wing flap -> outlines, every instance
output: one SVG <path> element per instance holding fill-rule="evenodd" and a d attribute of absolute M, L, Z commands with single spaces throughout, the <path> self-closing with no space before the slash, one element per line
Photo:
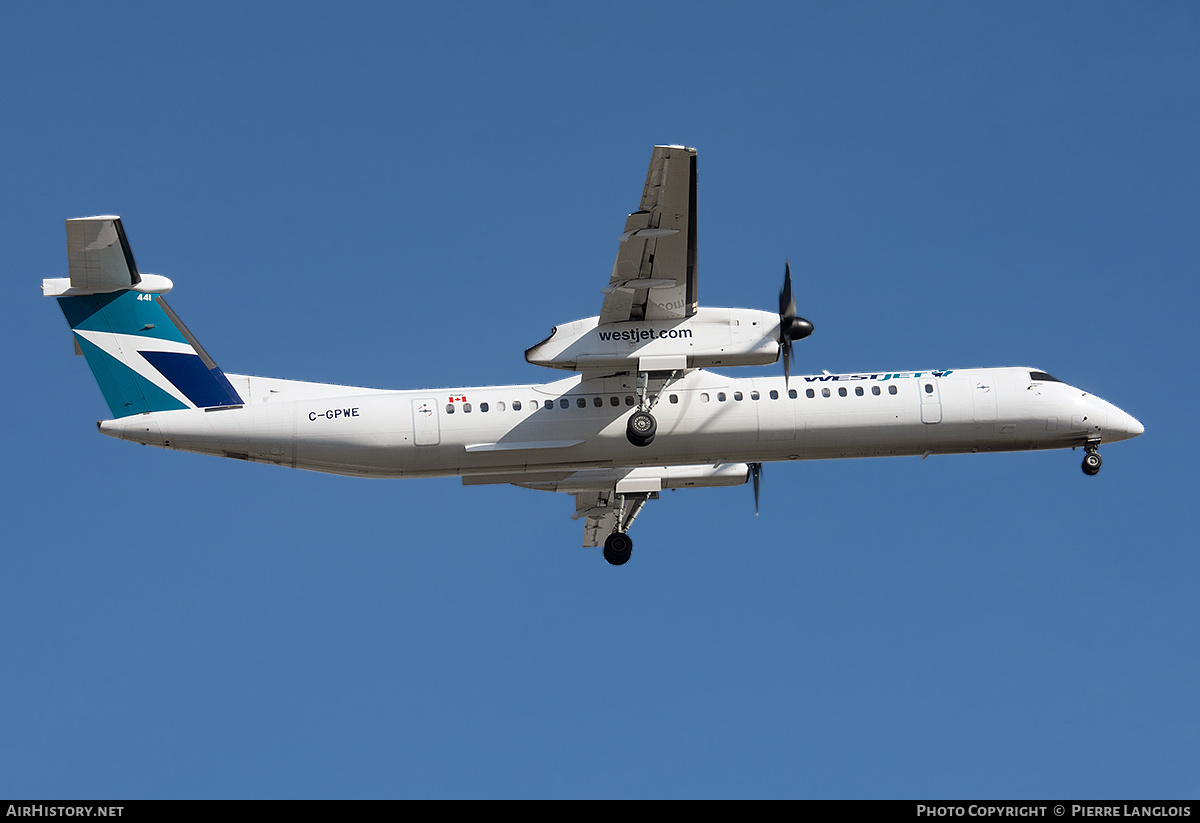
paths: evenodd
<path fill-rule="evenodd" d="M 615 530 L 617 511 L 612 505 L 610 494 L 603 492 L 582 492 L 576 494 L 576 512 L 572 515 L 572 519 L 584 519 L 583 547 L 593 547 L 603 545 L 605 538 Z"/>

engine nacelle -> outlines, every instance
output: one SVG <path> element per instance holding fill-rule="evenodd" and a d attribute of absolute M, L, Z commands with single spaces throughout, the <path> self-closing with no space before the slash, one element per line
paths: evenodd
<path fill-rule="evenodd" d="M 532 364 L 568 370 L 637 370 L 649 362 L 649 369 L 674 368 L 663 363 L 686 363 L 686 368 L 725 366 L 767 365 L 776 362 L 779 356 L 779 317 L 775 313 L 746 309 L 700 308 L 693 316 L 681 319 L 632 321 L 600 325 L 598 316 L 555 327 L 546 339 L 526 351 L 526 360 Z"/>

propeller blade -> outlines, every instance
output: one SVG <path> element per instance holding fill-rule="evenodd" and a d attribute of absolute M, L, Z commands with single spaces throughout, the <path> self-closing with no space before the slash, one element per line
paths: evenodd
<path fill-rule="evenodd" d="M 813 332 L 813 326 L 810 321 L 797 316 L 790 271 L 790 261 L 785 261 L 785 276 L 784 285 L 779 294 L 779 343 L 785 374 L 785 388 L 789 385 L 793 341 L 805 338 Z"/>
<path fill-rule="evenodd" d="M 750 463 L 750 468 L 754 494 L 755 506 L 755 515 L 759 517 L 759 502 L 760 480 L 762 472 L 762 463 Z"/>
<path fill-rule="evenodd" d="M 790 261 L 785 261 L 785 281 L 784 286 L 779 295 L 779 313 L 782 320 L 789 321 L 781 324 L 781 336 L 785 333 L 790 326 L 790 321 L 796 317 L 796 308 L 792 290 L 790 268 Z"/>
<path fill-rule="evenodd" d="M 790 332 L 796 317 L 796 309 L 791 280 L 790 267 L 790 261 L 785 261 L 785 277 L 783 289 L 779 292 L 779 314 L 780 320 L 779 343 L 784 366 L 785 380 L 785 387 L 789 385 L 790 376 L 791 344 L 792 340 Z"/>

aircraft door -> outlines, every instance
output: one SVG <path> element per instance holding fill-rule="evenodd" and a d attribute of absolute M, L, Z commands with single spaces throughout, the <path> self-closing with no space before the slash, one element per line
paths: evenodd
<path fill-rule="evenodd" d="M 998 394 L 995 384 L 995 378 L 985 375 L 974 383 L 972 392 L 973 404 L 973 416 L 975 421 L 985 423 L 995 421 L 997 417 L 997 398 Z"/>
<path fill-rule="evenodd" d="M 419 446 L 428 445 L 438 445 L 440 441 L 440 434 L 438 410 L 438 401 L 432 398 L 420 398 L 411 401 L 413 421 L 414 443 Z"/>
<path fill-rule="evenodd" d="M 942 410 L 938 382 L 937 378 L 930 376 L 919 377 L 918 383 L 921 399 L 921 418 L 923 423 L 934 424 L 942 421 Z"/>

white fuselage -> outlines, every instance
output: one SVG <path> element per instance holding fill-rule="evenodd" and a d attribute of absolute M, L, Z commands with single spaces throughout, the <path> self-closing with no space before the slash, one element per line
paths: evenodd
<path fill-rule="evenodd" d="M 701 370 L 686 372 L 664 390 L 653 410 L 659 432 L 651 445 L 639 449 L 626 440 L 626 420 L 638 400 L 626 381 L 615 377 L 585 381 L 577 375 L 553 383 L 413 391 L 387 391 L 228 375 L 246 401 L 243 406 L 148 413 L 99 423 L 100 430 L 112 436 L 160 447 L 346 475 L 393 477 L 501 475 L 612 467 L 666 466 L 1075 447 L 1091 441 L 1112 442 L 1141 434 L 1141 424 L 1115 406 L 1059 381 L 1034 379 L 1029 368 L 986 369 L 795 376 L 786 386 L 783 378 L 733 378 Z"/>

